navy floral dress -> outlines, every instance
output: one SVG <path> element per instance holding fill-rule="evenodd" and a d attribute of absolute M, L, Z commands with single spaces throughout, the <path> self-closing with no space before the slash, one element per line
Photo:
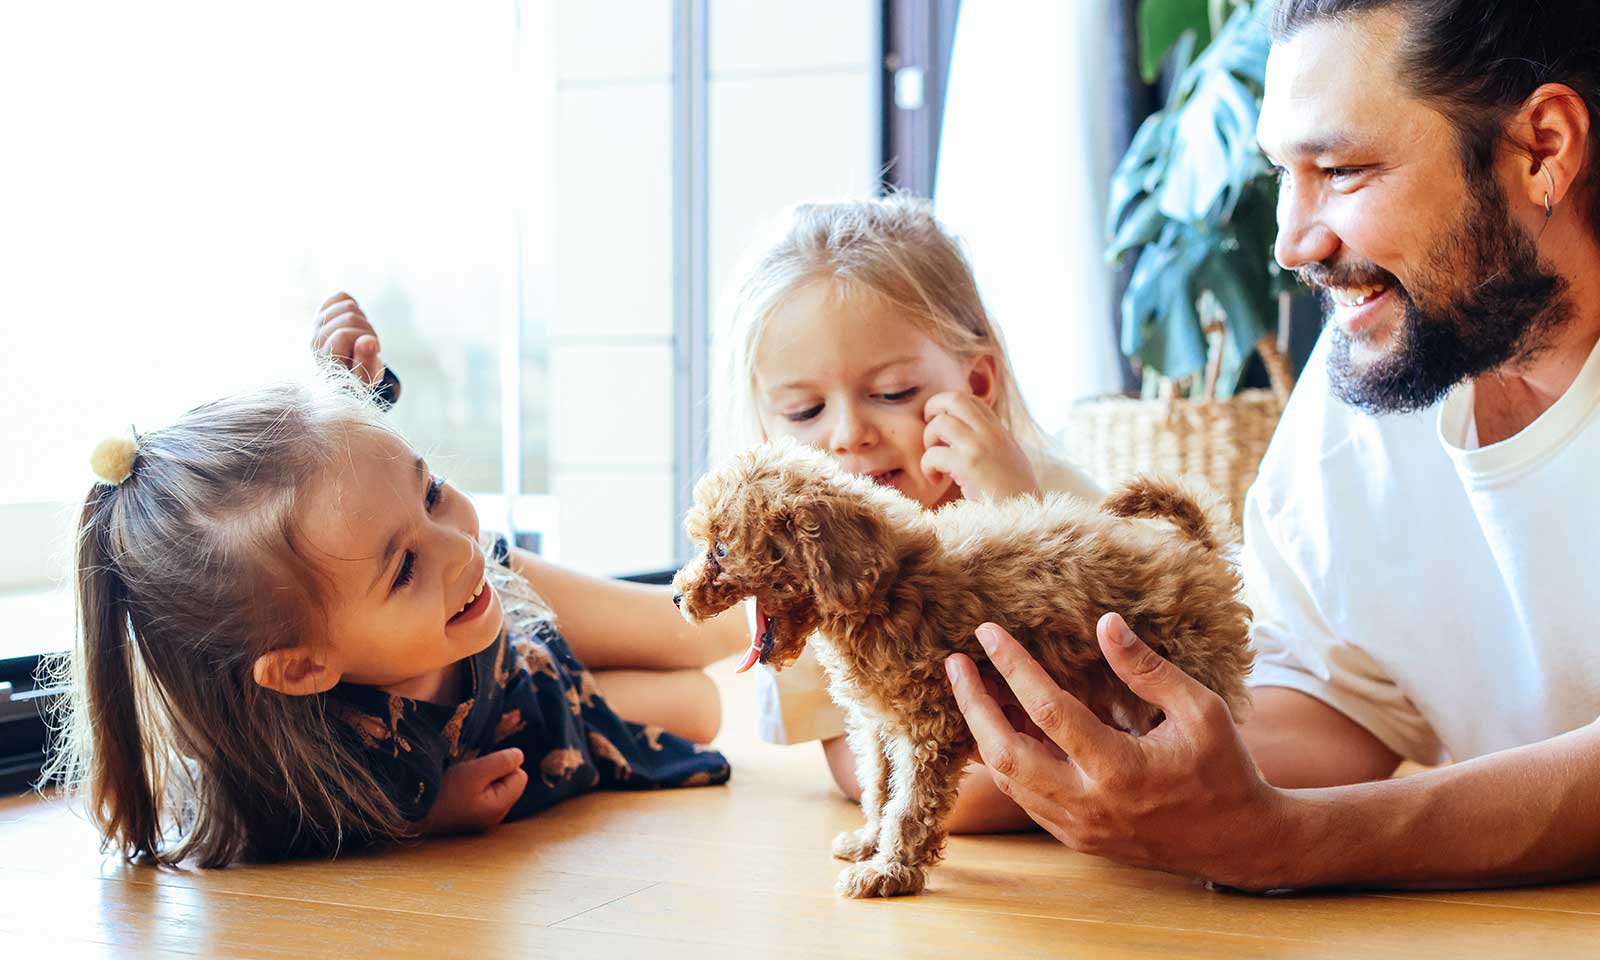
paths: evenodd
<path fill-rule="evenodd" d="M 723 784 L 731 773 L 723 754 L 662 730 L 622 719 L 606 704 L 591 675 L 572 653 L 551 620 L 517 615 L 502 586 L 510 571 L 490 581 L 501 588 L 507 624 L 494 644 L 461 663 L 470 676 L 467 699 L 455 706 L 415 700 L 364 685 L 341 684 L 328 693 L 326 704 L 406 819 L 417 823 L 427 815 L 437 798 L 443 773 L 452 764 L 511 747 L 521 748 L 529 781 L 506 820 L 529 816 L 577 794 L 598 789 L 634 790 Z M 508 564 L 504 538 L 487 543 L 492 558 Z"/>

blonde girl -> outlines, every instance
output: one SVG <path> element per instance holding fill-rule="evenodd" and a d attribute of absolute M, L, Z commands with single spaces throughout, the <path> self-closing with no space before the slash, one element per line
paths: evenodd
<path fill-rule="evenodd" d="M 430 467 L 387 422 L 364 383 L 332 367 L 310 382 L 284 384 L 200 406 L 167 428 L 101 444 L 80 520 L 77 560 L 81 636 L 65 667 L 73 690 L 51 774 L 86 795 L 89 814 L 109 845 L 128 857 L 216 866 L 239 860 L 333 853 L 344 847 L 491 826 L 584 791 L 720 783 L 729 775 L 724 757 L 694 743 L 714 736 L 719 720 L 715 688 L 696 668 L 726 651 L 683 624 L 663 592 L 567 575 L 480 532 L 473 505 Z M 531 577 L 554 602 L 559 621 L 528 582 Z"/>
<path fill-rule="evenodd" d="M 807 205 L 794 209 L 782 236 L 751 268 L 739 292 L 728 348 L 731 364 L 733 444 L 787 435 L 825 450 L 850 469 L 898 490 L 931 510 L 963 496 L 999 498 L 1057 490 L 1097 501 L 1103 495 L 1091 480 L 1057 455 L 1021 401 L 999 330 L 986 313 L 968 263 L 954 239 L 942 229 L 925 201 L 898 196 L 865 202 Z M 854 759 L 844 736 L 843 714 L 830 702 L 820 667 L 810 654 L 782 672 L 763 671 L 761 735 L 774 743 L 821 740 L 835 782 L 851 799 L 859 796 Z M 968 772 L 952 828 L 964 832 L 1021 829 L 1032 823 L 979 766 Z"/>

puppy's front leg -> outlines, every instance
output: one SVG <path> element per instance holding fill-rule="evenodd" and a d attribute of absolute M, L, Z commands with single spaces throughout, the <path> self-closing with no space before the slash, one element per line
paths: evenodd
<path fill-rule="evenodd" d="M 840 833 L 833 841 L 832 850 L 834 856 L 843 860 L 860 861 L 871 858 L 877 850 L 883 807 L 888 795 L 889 765 L 884 752 L 884 741 L 878 726 L 852 708 L 848 713 L 846 723 L 847 741 L 856 760 L 856 771 L 861 794 L 860 804 L 865 822 L 858 830 Z"/>
<path fill-rule="evenodd" d="M 915 742 L 896 736 L 887 737 L 891 790 L 879 827 L 877 851 L 871 859 L 846 868 L 839 876 L 839 893 L 855 898 L 912 894 L 922 891 L 926 881 L 925 868 L 936 864 L 942 856 L 946 833 L 945 825 L 955 801 L 963 768 L 972 747 L 963 731 L 951 729 L 946 736 Z"/>

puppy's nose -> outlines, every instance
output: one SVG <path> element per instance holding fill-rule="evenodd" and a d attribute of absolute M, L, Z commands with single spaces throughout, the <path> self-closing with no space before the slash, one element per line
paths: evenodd
<path fill-rule="evenodd" d="M 682 597 L 682 593 L 675 592 L 672 598 L 675 606 L 681 606 Z"/>

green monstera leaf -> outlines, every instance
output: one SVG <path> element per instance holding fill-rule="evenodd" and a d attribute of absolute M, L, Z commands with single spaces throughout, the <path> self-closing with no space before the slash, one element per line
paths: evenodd
<path fill-rule="evenodd" d="M 1275 231 L 1276 183 L 1254 140 L 1270 40 L 1267 29 L 1268 3 L 1239 4 L 1209 43 L 1190 61 L 1199 31 L 1190 29 L 1175 40 L 1171 61 L 1180 68 L 1164 109 L 1148 118 L 1138 131 L 1114 175 L 1109 194 L 1108 254 L 1115 262 L 1138 253 L 1122 306 L 1122 352 L 1161 377 L 1178 380 L 1204 371 L 1208 344 L 1198 304 L 1204 301 L 1220 310 L 1226 329 L 1218 396 L 1230 396 L 1259 338 L 1276 328 L 1276 294 L 1293 287 L 1293 279 L 1277 270 L 1271 251 Z M 1210 14 L 1224 13 L 1231 0 L 1190 1 L 1185 9 L 1203 8 Z M 1177 18 L 1178 3 L 1159 0 L 1163 9 Z M 1148 0 L 1142 14 L 1149 17 L 1158 0 Z"/>

